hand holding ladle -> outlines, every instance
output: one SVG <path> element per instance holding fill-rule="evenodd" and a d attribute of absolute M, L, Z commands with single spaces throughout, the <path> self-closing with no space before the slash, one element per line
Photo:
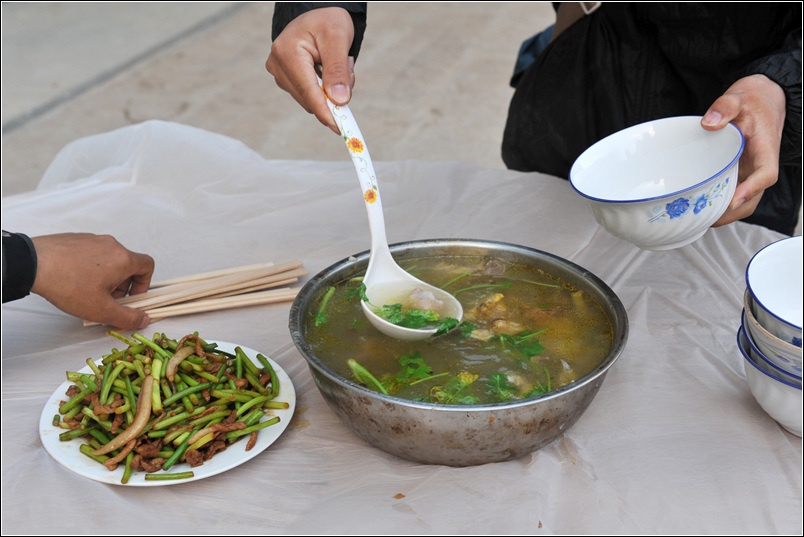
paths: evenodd
<path fill-rule="evenodd" d="M 392 257 L 386 238 L 384 219 L 379 190 L 373 165 L 361 133 L 348 105 L 336 105 L 327 98 L 327 103 L 343 137 L 356 169 L 368 215 L 371 235 L 371 247 L 368 265 L 364 280 L 368 302 L 361 301 L 364 313 L 373 326 L 390 337 L 406 340 L 419 340 L 428 338 L 438 332 L 438 327 L 410 328 L 391 323 L 377 314 L 373 308 L 401 302 L 414 295 L 422 296 L 432 304 L 438 304 L 433 309 L 438 312 L 440 318 L 453 318 L 460 322 L 463 315 L 462 305 L 452 294 L 420 280 L 401 268 Z M 324 87 L 319 78 L 319 86 Z"/>

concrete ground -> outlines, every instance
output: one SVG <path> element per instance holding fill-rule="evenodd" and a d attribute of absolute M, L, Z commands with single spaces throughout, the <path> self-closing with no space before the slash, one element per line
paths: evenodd
<path fill-rule="evenodd" d="M 2 2 L 2 196 L 33 190 L 56 153 L 72 140 L 152 119 L 183 123 L 237 138 L 268 159 L 346 160 L 348 156 L 341 141 L 279 88 L 263 67 L 271 45 L 270 33 L 273 2 L 108 2 Z M 554 22 L 550 3 L 377 3 L 371 3 L 364 45 L 356 67 L 357 84 L 351 106 L 374 160 L 457 160 L 492 168 L 505 168 L 499 154 L 507 107 L 514 90 L 507 85 L 521 41 Z"/>

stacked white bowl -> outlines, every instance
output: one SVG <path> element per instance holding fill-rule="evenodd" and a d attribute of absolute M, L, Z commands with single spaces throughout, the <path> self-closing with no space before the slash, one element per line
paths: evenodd
<path fill-rule="evenodd" d="M 753 256 L 746 269 L 746 286 L 741 324 L 737 337 L 738 346 L 744 358 L 746 378 L 752 393 L 761 407 L 785 429 L 798 436 L 802 437 L 802 283 L 804 279 L 802 268 L 802 236 L 796 236 L 779 240 L 764 247 Z"/>

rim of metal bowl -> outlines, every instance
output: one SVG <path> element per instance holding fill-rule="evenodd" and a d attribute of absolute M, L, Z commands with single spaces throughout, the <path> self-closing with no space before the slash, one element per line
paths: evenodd
<path fill-rule="evenodd" d="M 369 389 L 334 372 L 316 356 L 303 337 L 302 331 L 307 303 L 313 299 L 312 293 L 322 282 L 336 276 L 336 282 L 366 270 L 360 264 L 367 264 L 370 251 L 366 250 L 343 259 L 322 270 L 305 284 L 297 295 L 290 309 L 289 324 L 292 340 L 309 365 L 335 383 L 352 389 L 370 398 L 412 408 L 460 412 L 474 412 L 522 407 L 557 398 L 568 392 L 576 390 L 603 377 L 620 356 L 627 341 L 629 324 L 626 310 L 619 298 L 605 282 L 586 269 L 566 259 L 541 250 L 507 242 L 469 239 L 429 239 L 402 242 L 389 245 L 393 254 L 419 251 L 428 247 L 450 248 L 495 249 L 503 248 L 510 252 L 538 256 L 556 266 L 562 267 L 585 284 L 593 287 L 606 302 L 599 305 L 607 310 L 613 320 L 614 340 L 607 356 L 592 370 L 575 382 L 543 395 L 517 401 L 471 405 L 452 405 L 436 403 L 424 403 L 388 395 Z"/>
<path fill-rule="evenodd" d="M 576 166 L 581 159 L 596 146 L 615 136 L 641 127 L 647 124 L 671 120 L 701 119 L 701 116 L 676 116 L 651 120 L 624 128 L 605 137 L 591 145 L 576 159 L 571 168 L 569 176 L 570 185 L 578 194 L 587 199 L 592 201 L 609 204 L 634 204 L 646 202 L 651 202 L 665 198 L 677 196 L 699 188 L 722 175 L 738 162 L 744 150 L 745 144 L 745 138 L 740 128 L 730 122 L 723 128 L 733 128 L 740 137 L 740 146 L 732 160 L 719 171 L 695 184 L 688 187 L 656 196 L 634 199 L 623 199 L 601 198 L 587 194 L 579 189 L 574 178 Z"/>

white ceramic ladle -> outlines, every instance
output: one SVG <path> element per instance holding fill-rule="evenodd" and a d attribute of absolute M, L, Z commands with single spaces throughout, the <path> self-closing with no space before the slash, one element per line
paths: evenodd
<path fill-rule="evenodd" d="M 348 106 L 340 106 L 333 103 L 327 97 L 327 103 L 346 144 L 356 169 L 368 215 L 371 235 L 371 245 L 369 261 L 364 280 L 368 302 L 361 301 L 364 313 L 373 326 L 390 337 L 405 340 L 423 340 L 435 334 L 439 328 L 407 328 L 392 323 L 379 316 L 373 309 L 386 305 L 404 303 L 411 294 L 420 292 L 425 296 L 431 293 L 439 307 L 426 308 L 438 311 L 440 318 L 453 318 L 461 321 L 463 314 L 462 305 L 453 295 L 439 288 L 417 279 L 398 265 L 392 257 L 386 238 L 384 219 L 379 190 L 371 158 L 358 126 Z M 319 86 L 324 87 L 319 77 Z"/>

